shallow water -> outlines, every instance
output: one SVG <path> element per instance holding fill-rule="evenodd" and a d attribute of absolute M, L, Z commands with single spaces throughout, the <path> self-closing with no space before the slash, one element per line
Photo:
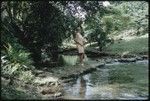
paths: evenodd
<path fill-rule="evenodd" d="M 97 71 L 81 76 L 76 79 L 75 79 L 69 83 L 67 83 L 64 85 L 64 89 L 65 93 L 63 98 L 66 99 L 142 99 L 148 99 L 148 60 L 142 60 L 144 61 L 140 61 L 133 63 L 122 63 L 116 62 L 107 64 L 103 67 L 102 68 L 98 68 Z M 86 63 L 87 62 L 90 63 L 94 63 L 91 59 L 87 59 Z M 72 59 L 67 59 L 69 60 L 65 62 L 73 61 L 73 57 L 72 55 Z M 75 63 L 71 65 L 75 65 L 77 61 L 74 60 Z"/>

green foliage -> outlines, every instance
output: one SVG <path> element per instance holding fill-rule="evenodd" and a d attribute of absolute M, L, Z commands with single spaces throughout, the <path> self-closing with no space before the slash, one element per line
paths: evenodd
<path fill-rule="evenodd" d="M 144 1 L 140 2 L 119 2 L 115 1 L 117 2 L 111 2 L 111 7 L 102 8 L 96 11 L 98 12 L 96 13 L 92 16 L 87 17 L 85 24 L 86 28 L 84 30 L 89 34 L 87 34 L 90 41 L 94 41 L 98 42 L 98 47 L 99 45 L 100 50 L 103 50 L 107 44 L 107 42 L 108 38 L 107 35 L 114 33 L 118 33 L 123 30 L 131 29 L 132 28 L 137 30 L 137 35 L 142 34 L 143 34 L 147 33 L 148 29 L 148 19 L 144 16 L 147 15 L 148 15 L 148 11 L 147 6 L 148 6 L 147 2 Z M 108 42 L 112 42 L 110 41 L 108 41 Z"/>
<path fill-rule="evenodd" d="M 102 19 L 102 20 L 104 24 L 105 32 L 109 34 L 110 34 L 115 31 L 119 31 L 118 32 L 124 29 L 126 29 L 129 24 L 130 20 L 130 17 L 127 15 L 110 15 L 108 16 L 104 16 Z"/>
<path fill-rule="evenodd" d="M 128 21 L 129 25 L 128 23 L 128 28 L 131 28 L 132 27 L 138 30 L 139 32 L 140 28 L 144 28 L 144 31 L 148 32 L 148 17 L 145 16 L 148 16 L 148 3 L 145 1 L 133 1 L 131 2 L 123 2 L 119 4 L 115 4 L 114 2 L 114 6 L 116 6 L 116 8 L 121 10 L 122 14 L 129 16 L 131 16 L 129 17 L 133 20 Z"/>
<path fill-rule="evenodd" d="M 57 52 L 62 45 L 63 40 L 67 39 L 67 38 L 71 37 L 75 30 L 75 29 L 80 23 L 82 19 L 75 17 L 75 13 L 81 13 L 77 11 L 77 7 L 81 7 L 83 11 L 87 14 L 84 21 L 85 22 L 84 26 L 87 26 L 83 30 L 83 34 L 87 34 L 89 41 L 94 41 L 98 42 L 100 50 L 104 48 L 108 42 L 108 35 L 125 29 L 129 29 L 132 27 L 138 30 L 136 34 L 146 33 L 148 30 L 148 19 L 144 17 L 148 14 L 148 3 L 144 1 L 132 2 L 120 2 L 118 1 L 110 2 L 110 6 L 104 7 L 102 1 L 56 1 L 58 2 L 52 1 L 45 1 L 47 2 L 39 1 L 6 1 L 2 3 L 2 33 L 8 33 L 2 36 L 3 42 L 2 44 L 7 45 L 6 40 L 10 36 L 14 38 L 17 38 L 15 42 L 17 42 L 30 51 L 33 61 L 37 63 L 41 63 L 42 59 L 42 49 L 44 49 L 49 58 L 52 58 L 48 61 L 57 61 L 58 55 L 57 57 Z"/>
<path fill-rule="evenodd" d="M 16 63 L 20 64 L 26 68 L 26 66 L 30 66 L 32 62 L 31 58 L 30 60 L 29 57 L 30 53 L 25 51 L 25 50 L 18 49 L 17 47 L 12 47 L 8 42 L 8 46 L 5 46 L 6 50 L 6 53 L 4 54 L 7 54 L 7 59 L 12 63 Z"/>
<path fill-rule="evenodd" d="M 100 51 L 102 51 L 104 47 L 105 47 L 108 42 L 108 40 L 109 40 L 107 35 L 110 34 L 111 34 L 111 32 L 113 29 L 118 30 L 121 24 L 122 24 L 121 22 L 119 26 L 119 23 L 117 22 L 119 22 L 116 16 L 115 13 L 116 15 L 117 13 L 119 18 L 120 14 L 118 10 L 117 9 L 116 13 L 115 12 L 115 10 L 113 8 L 111 9 L 106 8 L 104 9 L 105 8 L 99 10 L 99 12 L 98 10 L 96 14 L 91 17 L 88 17 L 85 22 L 86 24 L 86 26 L 85 31 L 90 30 L 90 34 L 89 32 L 88 37 L 89 37 L 91 41 L 95 41 L 99 43 L 98 44 Z M 111 14 L 113 13 L 113 15 L 109 15 Z M 114 21 L 115 16 L 116 18 Z"/>
<path fill-rule="evenodd" d="M 1 63 L 2 69 L 1 73 L 2 71 L 2 76 L 5 75 L 12 77 L 24 77 L 23 80 L 29 82 L 31 78 L 32 80 L 33 76 L 28 75 L 23 75 L 26 70 L 26 74 L 28 73 L 29 74 L 27 70 L 32 69 L 33 69 L 32 62 L 32 61 L 29 57 L 29 53 L 24 50 L 17 50 L 17 48 L 13 47 L 12 47 L 9 43 L 7 48 L 6 46 L 6 51 L 4 50 L 2 50 L 2 54 L 3 54 L 1 58 Z M 29 79 L 24 79 L 25 77 L 25 76 Z"/>
<path fill-rule="evenodd" d="M 36 2 L 24 1 L 20 2 L 12 1 L 5 1 L 7 2 L 3 2 L 3 9 L 2 13 L 3 17 L 2 22 L 3 32 L 6 33 L 12 34 L 15 37 L 17 37 L 19 43 L 28 49 L 32 54 L 31 54 L 35 62 L 37 62 L 37 63 L 41 61 L 41 50 L 42 48 L 46 49 L 46 48 L 50 50 L 50 53 L 54 54 L 54 52 L 52 51 L 58 50 L 58 46 L 60 46 L 62 41 L 65 37 L 68 37 L 68 35 L 65 35 L 67 29 L 70 24 L 66 24 L 63 22 L 69 22 L 69 19 L 63 15 L 63 13 L 56 7 L 50 3 L 48 2 L 40 2 L 42 1 Z M 43 13 L 43 9 L 45 10 Z"/>
<path fill-rule="evenodd" d="M 22 77 L 23 72 L 28 70 L 33 69 L 33 65 L 32 67 L 33 62 L 30 56 L 30 54 L 23 46 L 19 44 L 17 38 L 16 38 L 11 34 L 8 32 L 7 32 L 4 34 L 5 29 L 3 29 L 2 36 L 2 43 L 3 43 L 1 47 L 2 47 L 1 54 L 1 62 L 2 72 L 1 70 L 2 76 L 17 77 L 18 79 L 21 75 Z M 28 82 L 27 80 L 26 82 Z M 29 77 L 30 79 L 30 76 Z"/>

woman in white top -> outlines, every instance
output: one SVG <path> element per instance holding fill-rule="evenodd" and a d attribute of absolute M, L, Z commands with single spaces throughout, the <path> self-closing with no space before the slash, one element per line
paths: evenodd
<path fill-rule="evenodd" d="M 84 52 L 85 54 L 84 50 L 84 46 L 87 41 L 80 33 L 81 33 L 81 31 L 80 27 L 78 27 L 76 32 L 74 33 L 76 34 L 75 39 L 76 44 L 77 48 L 79 54 L 80 60 L 81 65 L 85 65 L 83 63 L 84 55 L 85 55 Z"/>

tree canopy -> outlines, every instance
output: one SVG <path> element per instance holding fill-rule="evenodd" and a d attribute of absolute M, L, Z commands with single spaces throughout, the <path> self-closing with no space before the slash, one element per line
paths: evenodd
<path fill-rule="evenodd" d="M 148 11 L 148 5 L 146 1 L 122 2 L 117 1 L 113 2 L 103 1 L 3 1 L 1 5 L 2 5 L 1 9 L 2 19 L 2 45 L 1 47 L 8 43 L 14 44 L 5 36 L 16 38 L 16 41 L 28 50 L 31 54 L 31 55 L 35 62 L 41 61 L 41 55 L 44 50 L 49 57 L 51 57 L 51 61 L 57 61 L 57 56 L 56 55 L 61 46 L 64 39 L 71 37 L 77 27 L 78 26 L 82 27 L 82 31 L 84 35 L 88 37 L 89 40 L 98 42 L 99 48 L 102 51 L 107 43 L 108 35 L 116 31 L 118 31 L 132 27 L 137 28 L 139 34 L 140 28 L 144 28 L 144 32 L 148 30 L 148 19 L 146 18 L 148 14 L 147 9 Z"/>

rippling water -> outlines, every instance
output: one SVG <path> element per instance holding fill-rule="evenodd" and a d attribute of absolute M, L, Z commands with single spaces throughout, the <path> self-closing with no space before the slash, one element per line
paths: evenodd
<path fill-rule="evenodd" d="M 148 99 L 148 60 L 144 60 L 146 61 L 139 61 L 135 63 L 122 63 L 124 64 L 119 63 L 115 63 L 105 64 L 107 65 L 103 67 L 98 69 L 97 71 L 78 77 L 80 78 L 75 79 L 69 83 L 65 83 L 64 88 L 65 92 L 64 99 L 142 99 Z M 88 62 L 92 61 L 89 58 Z"/>

